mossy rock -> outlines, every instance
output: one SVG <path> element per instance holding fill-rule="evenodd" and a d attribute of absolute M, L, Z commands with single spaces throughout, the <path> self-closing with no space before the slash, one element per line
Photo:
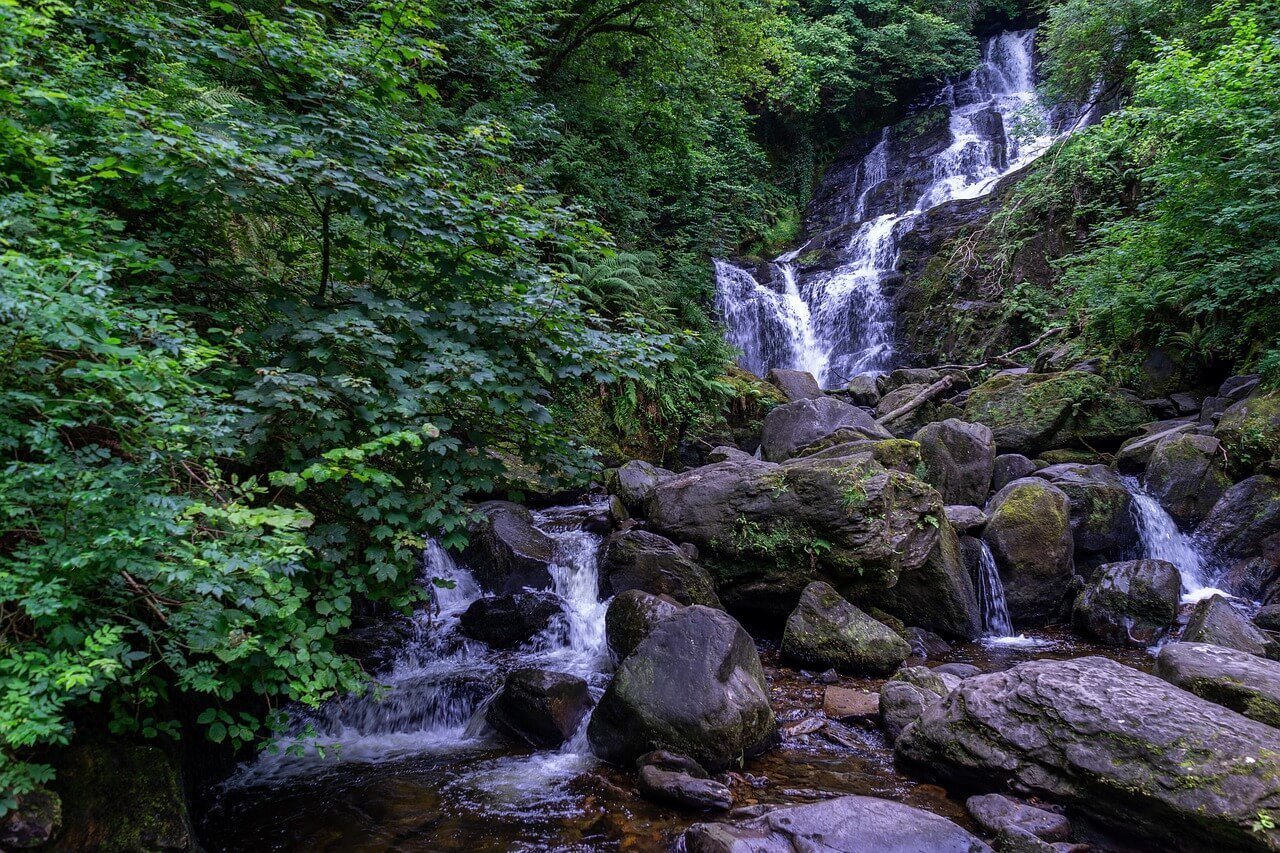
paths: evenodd
<path fill-rule="evenodd" d="M 1280 390 L 1248 398 L 1233 405 L 1224 412 L 1214 433 L 1226 450 L 1230 473 L 1236 479 L 1255 473 L 1269 460 L 1280 458 Z"/>
<path fill-rule="evenodd" d="M 834 668 L 843 672 L 872 675 L 883 675 L 894 671 L 910 654 L 910 645 L 890 627 L 874 619 L 848 602 L 826 582 L 813 582 L 806 587 L 796 608 L 787 621 L 781 647 L 783 657 L 803 666 L 821 669 Z"/>

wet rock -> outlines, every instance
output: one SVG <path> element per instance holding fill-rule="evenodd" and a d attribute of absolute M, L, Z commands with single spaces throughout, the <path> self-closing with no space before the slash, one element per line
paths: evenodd
<path fill-rule="evenodd" d="M 674 475 L 669 471 L 640 460 L 632 460 L 618 468 L 609 479 L 608 486 L 610 493 L 618 497 L 628 511 L 634 514 L 643 514 L 645 508 L 654 491 L 662 481 Z"/>
<path fill-rule="evenodd" d="M 1260 608 L 1254 616 L 1253 621 L 1256 626 L 1267 631 L 1280 631 L 1280 605 L 1272 604 Z"/>
<path fill-rule="evenodd" d="M 927 480 L 938 488 L 946 504 L 978 505 L 985 501 L 989 493 L 996 453 L 991 430 L 980 424 L 973 424 L 954 419 L 927 424 L 913 438 L 920 446 Z"/>
<path fill-rule="evenodd" d="M 662 482 L 649 505 L 649 522 L 654 531 L 673 540 L 696 544 L 715 579 L 719 597 L 731 610 L 780 620 L 794 607 L 804 586 L 819 576 L 850 592 L 894 585 L 903 571 L 925 565 L 940 539 L 942 504 L 935 490 L 910 475 L 888 470 L 866 455 L 832 459 L 796 458 L 780 465 L 756 460 L 721 462 L 688 471 Z"/>
<path fill-rule="evenodd" d="M 606 638 L 608 646 L 616 659 L 621 660 L 630 655 L 649 633 L 655 625 L 677 612 L 681 607 L 674 600 L 662 598 L 643 591 L 632 589 L 618 593 L 610 603 L 606 611 Z"/>
<path fill-rule="evenodd" d="M 472 603 L 460 617 L 459 628 L 464 635 L 497 648 L 511 648 L 529 640 L 549 626 L 553 620 L 563 612 L 560 600 L 553 592 L 529 592 L 481 598 Z"/>
<path fill-rule="evenodd" d="M 982 537 L 991 549 L 999 568 L 1011 617 L 1016 624 L 1041 625 L 1058 619 L 1065 613 L 1067 596 L 1071 589 L 1074 567 L 1073 556 L 1074 546 L 1070 521 L 1070 502 L 1062 490 L 1040 478 L 1024 478 L 1009 484 L 994 497 L 987 508 L 989 520 Z"/>
<path fill-rule="evenodd" d="M 802 666 L 823 668 L 832 667 L 839 671 L 863 674 L 886 674 L 895 670 L 910 653 L 909 645 L 891 629 L 867 615 L 844 599 L 826 582 L 813 582 L 806 587 L 797 606 L 787 621 L 782 640 L 781 650 L 784 657 Z"/>
<path fill-rule="evenodd" d="M 552 581 L 548 568 L 554 557 L 554 539 L 534 527 L 532 513 L 525 507 L 505 501 L 489 501 L 478 506 L 478 518 L 468 526 L 468 544 L 459 556 L 484 590 L 494 593 L 516 593 L 526 588 L 541 589 L 550 588 Z"/>
<path fill-rule="evenodd" d="M 973 640 L 981 635 L 981 615 L 972 581 L 958 537 L 950 526 L 945 524 L 940 527 L 935 545 L 923 563 L 916 567 L 903 570 L 896 584 L 888 589 L 872 591 L 858 598 L 861 602 L 881 609 L 906 623 L 958 640 Z"/>
<path fill-rule="evenodd" d="M 1095 464 L 1066 463 L 1048 466 L 1035 472 L 1035 476 L 1047 480 L 1065 493 L 1069 501 L 1074 560 L 1077 570 L 1134 557 L 1139 551 L 1139 536 L 1133 510 L 1132 496 L 1114 470 L 1107 466 Z"/>
<path fill-rule="evenodd" d="M 940 674 L 949 674 L 962 679 L 971 677 L 982 674 L 983 671 L 975 665 L 963 663 L 946 663 L 934 668 L 934 671 Z"/>
<path fill-rule="evenodd" d="M 927 386 L 942 380 L 943 374 L 934 368 L 899 368 L 890 372 L 886 380 L 885 387 L 887 391 L 893 391 L 909 385 Z"/>
<path fill-rule="evenodd" d="M 1188 415 L 1199 412 L 1202 404 L 1203 395 L 1194 392 L 1186 391 L 1171 393 L 1168 398 L 1173 404 L 1179 415 Z"/>
<path fill-rule="evenodd" d="M 912 654 L 925 659 L 930 659 L 942 657 L 951 651 L 951 646 L 940 636 L 930 631 L 917 627 L 911 627 L 906 630 L 906 638 L 911 648 Z"/>
<path fill-rule="evenodd" d="M 1173 623 L 1177 615 L 1181 591 L 1181 577 L 1176 567 L 1162 560 L 1137 560 L 1103 565 L 1098 569 L 1093 579 L 1077 597 L 1073 611 L 1073 623 L 1078 631 L 1105 644 L 1123 646 L 1145 647 L 1154 643 Z"/>
<path fill-rule="evenodd" d="M 486 712 L 486 721 L 501 733 L 535 747 L 555 747 L 571 739 L 593 704 L 585 681 L 575 676 L 539 669 L 520 669 L 509 674 L 501 690 Z"/>
<path fill-rule="evenodd" d="M 1230 561 L 1250 558 L 1259 555 L 1261 542 L 1268 537 L 1280 532 L 1280 478 L 1259 475 L 1248 478 L 1227 489 L 1198 529 L 1197 534 L 1220 558 Z"/>
<path fill-rule="evenodd" d="M 1277 650 L 1275 642 L 1253 625 L 1222 595 L 1214 595 L 1197 603 L 1182 634 L 1182 641 L 1188 643 L 1207 643 L 1255 655 L 1276 656 Z"/>
<path fill-rule="evenodd" d="M 920 853 L 987 853 L 991 849 L 977 838 L 941 816 L 893 801 L 861 796 L 846 796 L 813 804 L 773 808 L 757 817 L 732 823 L 699 823 L 689 828 L 682 837 L 683 849 L 688 853 L 798 853 L 821 850 L 825 853 Z"/>
<path fill-rule="evenodd" d="M 868 691 L 832 686 L 825 688 L 823 699 L 823 711 L 826 716 L 833 719 L 860 719 L 875 718 L 879 716 L 879 695 Z"/>
<path fill-rule="evenodd" d="M 1227 408 L 1220 419 L 1214 433 L 1226 449 L 1234 475 L 1243 476 L 1255 472 L 1266 460 L 1280 458 L 1280 390 L 1243 399 Z"/>
<path fill-rule="evenodd" d="M 609 540 L 601 568 L 601 596 L 606 598 L 629 589 L 637 589 L 657 595 L 667 595 L 682 604 L 701 604 L 714 607 L 720 606 L 710 575 L 670 540 L 647 531 L 633 529 L 616 535 Z"/>
<path fill-rule="evenodd" d="M 636 761 L 637 770 L 645 766 L 651 766 L 667 771 L 679 773 L 701 779 L 709 778 L 709 774 L 700 764 L 688 756 L 664 750 L 654 750 L 639 757 Z"/>
<path fill-rule="evenodd" d="M 1067 841 L 1072 833 L 1070 823 L 1063 815 L 1027 804 L 1001 794 L 987 794 L 968 798 L 966 808 L 977 823 L 986 831 L 994 835 L 1011 828 L 1019 829 L 1045 841 Z"/>
<path fill-rule="evenodd" d="M 997 492 L 1013 481 L 1029 476 L 1035 472 L 1039 466 L 1035 462 L 1024 455 L 1006 453 L 996 456 L 993 465 L 992 488 Z"/>
<path fill-rule="evenodd" d="M 824 393 L 813 375 L 806 371 L 782 369 L 772 369 L 768 372 L 767 381 L 779 389 L 789 402 L 823 397 Z"/>
<path fill-rule="evenodd" d="M 927 705 L 921 718 L 896 741 L 896 755 L 904 764 L 934 780 L 971 787 L 1015 787 L 1030 795 L 1050 799 L 1161 849 L 1280 849 L 1280 828 L 1258 827 L 1258 815 L 1280 808 L 1280 732 L 1202 699 L 1157 678 L 1103 658 L 1088 657 L 1067 661 L 1040 660 L 965 680 L 943 700 Z"/>
<path fill-rule="evenodd" d="M 764 419 L 762 438 L 762 452 L 765 460 L 779 462 L 793 457 L 809 445 L 839 433 L 848 435 L 847 440 L 862 438 L 885 439 L 894 437 L 863 410 L 834 398 L 825 396 L 819 399 L 798 401 L 774 408 Z"/>
<path fill-rule="evenodd" d="M 1167 644 L 1161 648 L 1154 670 L 1155 675 L 1202 698 L 1238 712 L 1250 718 L 1274 727 L 1280 727 L 1280 663 L 1236 650 L 1208 644 L 1182 642 Z"/>
<path fill-rule="evenodd" d="M 62 819 L 61 801 L 57 794 L 45 788 L 37 788 L 16 798 L 16 804 L 0 820 L 0 849 L 10 850 L 40 847 L 52 841 L 61 829 Z"/>
<path fill-rule="evenodd" d="M 734 619 L 721 611 L 696 605 L 678 611 L 655 625 L 631 655 L 624 659 L 589 722 L 588 736 L 593 752 L 604 760 L 624 765 L 657 748 L 685 754 L 713 772 L 763 749 L 775 734 L 775 718 L 768 699 L 769 691 L 753 640 Z"/>
<path fill-rule="evenodd" d="M 875 407 L 881 398 L 881 393 L 877 386 L 877 378 L 879 374 L 873 373 L 862 373 L 853 377 L 849 382 L 847 388 L 851 400 L 856 406 Z"/>
<path fill-rule="evenodd" d="M 1162 440 L 1188 434 L 1194 434 L 1198 428 L 1198 423 L 1183 420 L 1149 425 L 1156 428 L 1151 431 L 1125 441 L 1117 452 L 1115 462 L 1116 468 L 1123 473 L 1137 474 L 1145 470 L 1155 449 Z"/>
<path fill-rule="evenodd" d="M 641 795 L 650 800 L 700 811 L 725 811 L 733 806 L 733 798 L 730 789 L 720 782 L 707 778 L 701 778 L 682 772 L 665 769 L 651 765 L 644 765 L 639 769 L 638 784 Z"/>
<path fill-rule="evenodd" d="M 1211 510 L 1217 501 L 1231 484 L 1224 469 L 1224 453 L 1219 439 L 1195 433 L 1166 437 L 1157 444 L 1146 469 L 1144 484 L 1146 489 L 1181 527 L 1188 528 L 1198 524 Z"/>
<path fill-rule="evenodd" d="M 1136 432 L 1141 424 L 1148 420 L 1147 412 L 1133 395 L 1108 385 L 1101 377 L 1084 372 L 1065 371 L 1045 374 L 997 375 L 974 389 L 965 406 L 965 420 L 984 424 L 992 429 L 997 446 L 1003 451 L 1034 455 L 1044 450 L 1067 447 L 1098 447 L 1115 446 Z"/>
<path fill-rule="evenodd" d="M 985 525 L 988 519 L 985 513 L 979 508 L 975 506 L 959 505 L 948 505 L 944 507 L 944 512 L 948 521 L 958 534 L 967 534 L 979 529 Z"/>

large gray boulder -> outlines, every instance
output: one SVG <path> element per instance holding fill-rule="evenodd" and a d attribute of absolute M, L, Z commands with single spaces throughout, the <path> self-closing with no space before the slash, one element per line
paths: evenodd
<path fill-rule="evenodd" d="M 846 796 L 811 804 L 774 808 L 757 817 L 732 823 L 699 823 L 689 828 L 681 838 L 685 853 L 871 853 L 990 853 L 990 847 L 948 819 L 898 802 L 865 796 Z"/>
<path fill-rule="evenodd" d="M 513 671 L 508 675 L 501 690 L 487 709 L 485 719 L 494 728 L 512 738 L 536 747 L 556 747 L 571 738 L 593 705 L 587 683 L 579 677 L 546 670 L 530 668 Z"/>
<path fill-rule="evenodd" d="M 702 563 L 712 571 L 721 600 L 733 611 L 781 619 L 794 607 L 803 588 L 813 579 L 826 579 L 845 595 L 894 585 L 902 573 L 924 565 L 937 544 L 944 521 L 941 500 L 935 490 L 909 474 L 886 469 L 868 454 L 829 459 L 800 458 L 777 464 L 755 460 L 732 460 L 692 469 L 660 483 L 649 505 L 649 524 L 654 531 L 673 540 L 697 545 Z"/>
<path fill-rule="evenodd" d="M 989 519 L 982 536 L 992 551 L 1001 574 L 1011 618 L 1018 625 L 1042 625 L 1065 615 L 1067 597 L 1071 589 L 1074 570 L 1070 502 L 1062 490 L 1041 478 L 1025 478 L 1012 482 L 994 496 L 987 508 Z"/>
<path fill-rule="evenodd" d="M 906 729 L 895 745 L 897 758 L 909 767 L 941 783 L 973 788 L 1012 788 L 1065 805 L 1159 849 L 1184 850 L 1219 849 L 1280 850 L 1280 824 L 1258 821 L 1280 809 L 1280 732 L 1179 689 L 1158 678 L 1097 656 L 1065 661 L 1037 660 L 1004 671 L 966 679 L 943 700 L 928 705 L 919 721 Z"/>
<path fill-rule="evenodd" d="M 813 375 L 806 371 L 783 369 L 775 369 L 768 371 L 767 381 L 779 389 L 789 402 L 823 397 L 824 393 Z"/>
<path fill-rule="evenodd" d="M 1122 444 L 1116 455 L 1115 464 L 1118 470 L 1124 473 L 1136 474 L 1145 470 L 1157 446 L 1166 439 L 1196 432 L 1199 426 L 1196 422 L 1181 421 L 1159 422 L 1159 428 L 1151 432 L 1133 437 Z"/>
<path fill-rule="evenodd" d="M 813 582 L 806 587 L 797 606 L 786 622 L 781 648 L 784 657 L 802 666 L 823 670 L 830 668 L 849 673 L 883 675 L 893 672 L 912 653 L 909 644 L 890 628 L 869 616 L 845 600 L 826 582 Z"/>
<path fill-rule="evenodd" d="M 1166 438 L 1157 444 L 1148 463 L 1144 482 L 1146 489 L 1181 527 L 1188 528 L 1198 524 L 1210 511 L 1231 483 L 1225 471 L 1225 458 L 1220 441 L 1212 436 L 1193 434 L 1183 434 Z"/>
<path fill-rule="evenodd" d="M 1263 540 L 1280 532 L 1280 478 L 1256 474 L 1228 488 L 1197 530 L 1197 535 L 1222 561 L 1231 562 L 1252 558 L 1259 554 Z"/>
<path fill-rule="evenodd" d="M 889 588 L 871 591 L 859 598 L 860 602 L 884 611 L 913 626 L 937 633 L 954 640 L 976 640 L 982 633 L 981 614 L 972 579 L 958 536 L 950 525 L 943 524 L 939 530 L 936 543 L 924 562 L 918 566 L 903 570 L 896 584 Z"/>
<path fill-rule="evenodd" d="M 798 401 L 774 408 L 764 418 L 761 445 L 764 460 L 780 462 L 795 456 L 817 442 L 836 443 L 836 440 L 877 439 L 893 438 L 892 434 L 879 425 L 872 416 L 861 409 L 834 398 L 825 396 L 818 399 Z"/>
<path fill-rule="evenodd" d="M 961 680 L 953 675 L 950 683 L 944 679 L 944 674 L 924 667 L 911 667 L 901 670 L 881 686 L 879 707 L 881 727 L 890 741 L 895 740 L 905 728 L 921 716 L 926 705 L 943 697 Z"/>
<path fill-rule="evenodd" d="M 554 540 L 534 526 L 532 513 L 521 505 L 503 501 L 489 501 L 477 507 L 477 517 L 468 525 L 468 543 L 459 556 L 485 591 L 496 593 L 517 593 L 525 588 L 544 589 L 553 585 L 548 566 L 554 560 Z"/>
<path fill-rule="evenodd" d="M 1062 814 L 1033 806 L 1001 794 L 988 794 L 970 797 L 966 802 L 966 808 L 978 824 L 987 832 L 996 835 L 1011 829 L 1024 831 L 1039 839 L 1052 842 L 1067 841 L 1071 834 L 1070 822 Z"/>
<path fill-rule="evenodd" d="M 1222 595 L 1214 595 L 1197 603 L 1182 634 L 1182 641 L 1190 643 L 1207 643 L 1256 655 L 1276 656 L 1276 643 L 1253 624 Z"/>
<path fill-rule="evenodd" d="M 1146 559 L 1102 565 L 1096 572 L 1093 579 L 1077 597 L 1073 608 L 1073 623 L 1078 631 L 1107 645 L 1143 647 L 1150 646 L 1170 628 L 1177 616 L 1181 590 L 1181 577 L 1177 568 L 1167 561 Z"/>
<path fill-rule="evenodd" d="M 872 372 L 856 374 L 848 383 L 847 390 L 853 403 L 859 406 L 876 407 L 882 395 L 878 387 L 877 379 L 879 374 Z"/>
<path fill-rule="evenodd" d="M 996 457 L 993 464 L 992 489 L 997 492 L 1015 480 L 1030 476 L 1040 467 L 1036 462 L 1021 454 L 1002 453 Z"/>
<path fill-rule="evenodd" d="M 660 749 L 685 755 L 714 772 L 762 750 L 774 736 L 776 724 L 762 667 L 753 639 L 734 619 L 722 611 L 696 605 L 681 610 L 656 624 L 630 655 L 621 663 L 588 724 L 588 738 L 595 755 L 616 764 L 632 764 L 640 755 Z"/>
<path fill-rule="evenodd" d="M 1139 536 L 1133 510 L 1132 496 L 1117 473 L 1108 466 L 1073 463 L 1063 463 L 1039 469 L 1034 475 L 1050 482 L 1066 494 L 1071 506 L 1070 514 L 1075 563 L 1078 570 L 1134 557 L 1139 551 Z"/>
<path fill-rule="evenodd" d="M 665 479 L 675 475 L 667 469 L 660 468 L 642 460 L 632 460 L 613 471 L 607 481 L 607 486 L 610 493 L 620 499 L 627 510 L 632 513 L 642 513 L 657 486 Z"/>
<path fill-rule="evenodd" d="M 1154 674 L 1185 690 L 1273 727 L 1280 727 L 1280 663 L 1251 654 L 1210 644 L 1179 642 L 1164 645 L 1158 654 Z"/>
<path fill-rule="evenodd" d="M 913 436 L 914 440 L 919 444 L 926 473 L 925 479 L 938 489 L 946 504 L 982 505 L 985 501 L 990 490 L 996 454 L 996 448 L 991 430 L 984 425 L 968 423 L 955 419 L 927 424 Z"/>
<path fill-rule="evenodd" d="M 670 598 L 657 596 L 640 590 L 630 589 L 617 594 L 610 602 L 606 611 L 606 643 L 616 659 L 621 660 L 629 656 L 658 623 L 679 611 L 680 605 Z"/>
<path fill-rule="evenodd" d="M 601 596 L 606 598 L 629 589 L 636 589 L 657 595 L 667 595 L 683 604 L 700 604 L 716 607 L 721 606 L 710 575 L 673 542 L 648 531 L 632 529 L 610 537 L 601 566 L 600 582 Z"/>

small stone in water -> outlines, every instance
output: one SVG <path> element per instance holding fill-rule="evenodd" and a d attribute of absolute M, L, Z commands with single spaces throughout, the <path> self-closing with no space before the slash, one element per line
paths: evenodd
<path fill-rule="evenodd" d="M 864 719 L 879 717 L 879 694 L 866 691 L 839 687 L 829 687 L 824 691 L 823 712 L 828 718 L 839 719 L 853 718 Z"/>

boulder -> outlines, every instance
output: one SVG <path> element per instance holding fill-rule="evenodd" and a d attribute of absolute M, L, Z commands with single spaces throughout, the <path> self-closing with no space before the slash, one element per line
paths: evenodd
<path fill-rule="evenodd" d="M 912 654 L 926 660 L 944 656 L 951 652 L 951 645 L 941 636 L 931 631 L 914 626 L 907 628 L 903 635 L 911 647 Z"/>
<path fill-rule="evenodd" d="M 1251 654 L 1215 645 L 1181 642 L 1167 644 L 1161 648 L 1153 671 L 1155 675 L 1202 698 L 1231 709 L 1269 726 L 1280 727 L 1280 663 Z"/>
<path fill-rule="evenodd" d="M 999 491 L 1011 482 L 1032 475 L 1040 466 L 1025 455 L 1006 453 L 997 455 L 993 463 L 992 490 Z"/>
<path fill-rule="evenodd" d="M 57 794 L 45 788 L 37 788 L 16 797 L 14 805 L 0 819 L 0 850 L 14 850 L 41 847 L 51 842 L 61 830 L 62 818 L 61 801 Z"/>
<path fill-rule="evenodd" d="M 686 755 L 709 770 L 718 771 L 762 750 L 774 736 L 776 724 L 761 663 L 752 638 L 733 618 L 718 610 L 696 605 L 682 609 L 659 622 L 621 664 L 591 717 L 587 734 L 594 754 L 607 761 L 627 765 L 645 753 L 660 748 Z"/>
<path fill-rule="evenodd" d="M 806 371 L 783 369 L 775 369 L 768 371 L 767 381 L 777 387 L 789 402 L 823 397 L 824 393 L 813 375 Z"/>
<path fill-rule="evenodd" d="M 1117 473 L 1107 465 L 1067 463 L 1054 465 L 1037 470 L 1034 476 L 1047 480 L 1066 494 L 1071 506 L 1070 515 L 1074 558 L 1077 569 L 1131 558 L 1140 554 L 1139 535 L 1133 509 L 1132 496 Z"/>
<path fill-rule="evenodd" d="M 462 613 L 459 622 L 460 631 L 466 636 L 497 648 L 511 648 L 529 640 L 549 626 L 553 620 L 563 612 L 560 600 L 553 592 L 530 592 L 479 598 Z"/>
<path fill-rule="evenodd" d="M 539 669 L 518 669 L 508 675 L 501 690 L 487 709 L 485 719 L 493 727 L 507 736 L 535 747 L 557 747 L 572 737 L 593 705 L 586 681 L 575 676 Z"/>
<path fill-rule="evenodd" d="M 811 850 L 826 853 L 970 853 L 989 853 L 990 848 L 977 838 L 944 817 L 894 801 L 853 795 L 805 805 L 773 808 L 756 817 L 731 823 L 698 823 L 687 829 L 680 841 L 685 853 L 806 853 Z"/>
<path fill-rule="evenodd" d="M 602 598 L 607 598 L 626 590 L 636 589 L 656 595 L 666 595 L 683 604 L 701 604 L 714 607 L 721 606 L 708 572 L 687 556 L 676 544 L 665 538 L 644 530 L 632 529 L 615 535 L 609 540 L 601 566 L 600 585 Z"/>
<path fill-rule="evenodd" d="M 889 373 L 885 382 L 885 391 L 893 391 L 909 385 L 926 387 L 939 381 L 943 378 L 943 374 L 938 370 L 931 368 L 898 368 Z"/>
<path fill-rule="evenodd" d="M 1071 834 L 1070 822 L 1061 814 L 1031 805 L 1001 794 L 987 794 L 970 797 L 966 802 L 966 808 L 977 823 L 988 833 L 996 835 L 1010 828 L 1019 829 L 1045 841 L 1067 841 Z"/>
<path fill-rule="evenodd" d="M 1256 626 L 1267 631 L 1275 632 L 1280 631 L 1280 605 L 1276 604 L 1271 604 L 1262 607 L 1254 614 L 1253 621 Z"/>
<path fill-rule="evenodd" d="M 881 393 L 877 386 L 877 373 L 861 373 L 853 377 L 848 383 L 847 390 L 851 400 L 855 405 L 874 408 L 878 403 L 881 397 Z"/>
<path fill-rule="evenodd" d="M 804 457 L 811 459 L 829 459 L 868 454 L 877 462 L 886 468 L 908 473 L 915 473 L 920 470 L 921 461 L 919 445 L 914 440 L 890 439 L 843 441 L 818 450 L 812 450 L 824 443 L 819 441 L 805 450 Z"/>
<path fill-rule="evenodd" d="M 954 675 L 958 678 L 963 679 L 982 674 L 982 670 L 973 664 L 961 663 L 945 663 L 934 668 L 935 672 L 941 675 L 946 674 Z"/>
<path fill-rule="evenodd" d="M 607 484 L 611 494 L 619 498 L 627 510 L 634 514 L 642 513 L 657 486 L 665 479 L 674 475 L 670 471 L 663 469 L 641 460 L 632 460 L 618 468 L 609 479 Z"/>
<path fill-rule="evenodd" d="M 995 458 L 995 445 L 991 430 L 980 424 L 971 424 L 954 418 L 929 424 L 915 434 L 914 439 L 919 445 L 925 469 L 925 479 L 937 488 L 946 504 L 978 505 L 985 502 L 990 490 Z"/>
<path fill-rule="evenodd" d="M 868 691 L 834 686 L 829 686 L 824 689 L 823 700 L 823 714 L 831 719 L 850 720 L 874 719 L 879 717 L 879 695 Z"/>
<path fill-rule="evenodd" d="M 939 699 L 948 693 L 949 689 L 941 674 L 922 667 L 912 667 L 903 670 L 882 685 L 879 700 L 881 726 L 890 741 L 895 740 L 907 726 L 919 718 L 928 703 Z"/>
<path fill-rule="evenodd" d="M 1214 595 L 1198 602 L 1192 612 L 1181 638 L 1184 643 L 1206 643 L 1255 655 L 1274 656 L 1276 651 L 1276 644 L 1265 634 L 1253 625 L 1222 595 Z"/>
<path fill-rule="evenodd" d="M 892 630 L 869 616 L 845 600 L 826 582 L 813 582 L 804 589 L 798 605 L 787 620 L 780 651 L 784 657 L 802 666 L 823 669 L 830 667 L 843 672 L 876 675 L 883 675 L 894 671 L 910 654 L 910 648 L 906 641 Z"/>
<path fill-rule="evenodd" d="M 1242 476 L 1255 472 L 1265 461 L 1280 457 L 1280 390 L 1241 399 L 1228 407 L 1222 415 L 1213 433 L 1222 443 L 1227 452 L 1232 474 Z"/>
<path fill-rule="evenodd" d="M 1076 599 L 1073 611 L 1073 623 L 1078 631 L 1107 645 L 1144 647 L 1152 645 L 1173 623 L 1177 615 L 1181 591 L 1181 577 L 1177 568 L 1166 561 L 1146 559 L 1102 565 L 1096 572 L 1093 579 Z"/>
<path fill-rule="evenodd" d="M 732 793 L 726 785 L 704 776 L 700 777 L 676 770 L 665 769 L 651 764 L 643 764 L 638 772 L 638 787 L 642 796 L 653 801 L 700 811 L 722 811 L 730 809 L 733 804 Z"/>
<path fill-rule="evenodd" d="M 1226 490 L 1197 530 L 1197 535 L 1218 557 L 1227 562 L 1250 558 L 1258 555 L 1263 540 L 1280 532 L 1280 478 L 1257 475 L 1243 480 Z"/>
<path fill-rule="evenodd" d="M 977 530 L 984 526 L 988 519 L 985 513 L 979 508 L 975 506 L 959 505 L 948 505 L 943 508 L 946 518 L 958 534 L 967 534 Z"/>
<path fill-rule="evenodd" d="M 1113 447 L 1136 432 L 1148 418 L 1147 411 L 1135 397 L 1110 385 L 1096 374 L 1074 371 L 1043 374 L 997 375 L 973 389 L 965 407 L 965 420 L 984 424 L 992 429 L 997 446 L 1002 450 L 1033 456 L 1043 450 L 1067 447 L 1097 448 Z"/>
<path fill-rule="evenodd" d="M 1074 567 L 1072 531 L 1070 521 L 1070 502 L 1063 491 L 1045 480 L 1037 478 L 1024 478 L 1011 483 L 994 496 L 987 508 L 989 520 L 982 537 L 991 549 L 1001 574 L 1011 618 L 1019 625 L 1041 625 L 1058 619 L 1065 613 L 1067 596 L 1071 590 Z"/>
<path fill-rule="evenodd" d="M 797 401 L 772 409 L 764 419 L 761 445 L 764 460 L 778 462 L 791 458 L 811 444 L 838 434 L 848 436 L 847 440 L 861 438 L 886 439 L 895 437 L 876 422 L 874 418 L 863 410 L 834 398 L 825 396 L 818 399 Z"/>
<path fill-rule="evenodd" d="M 935 545 L 922 565 L 902 570 L 896 584 L 886 589 L 872 591 L 860 597 L 859 601 L 883 610 L 906 623 L 957 640 L 973 640 L 981 636 L 982 628 L 980 608 L 959 540 L 953 528 L 945 524 L 940 527 Z"/>
<path fill-rule="evenodd" d="M 477 507 L 477 516 L 468 527 L 468 543 L 459 557 L 485 591 L 493 593 L 516 593 L 526 588 L 545 589 L 552 585 L 549 567 L 554 558 L 554 540 L 534 526 L 532 513 L 521 505 L 503 501 L 489 501 Z"/>
<path fill-rule="evenodd" d="M 1209 513 L 1217 501 L 1231 484 L 1224 469 L 1224 454 L 1218 438 L 1191 433 L 1167 437 L 1157 444 L 1147 465 L 1144 483 L 1146 490 L 1183 529 L 1195 526 Z"/>
<path fill-rule="evenodd" d="M 938 397 L 927 401 L 907 413 L 900 415 L 884 424 L 894 435 L 901 437 L 911 436 L 929 423 L 962 416 L 962 409 L 950 402 L 940 402 Z M 877 419 L 883 419 L 890 413 L 909 403 L 931 386 L 924 384 L 908 384 L 885 394 L 876 407 Z"/>
<path fill-rule="evenodd" d="M 680 605 L 668 598 L 664 598 L 639 590 L 631 589 L 617 594 L 609 604 L 606 613 L 606 638 L 608 646 L 616 659 L 622 660 L 634 651 L 656 624 L 680 610 Z"/>
<path fill-rule="evenodd" d="M 1161 422 L 1157 424 L 1145 425 L 1156 429 L 1126 440 L 1116 453 L 1115 464 L 1119 472 L 1135 474 L 1145 470 L 1155 449 L 1161 441 L 1178 436 L 1195 433 L 1198 428 L 1198 423 L 1185 421 Z"/>
<path fill-rule="evenodd" d="M 747 453 L 739 448 L 725 445 L 720 445 L 715 447 L 706 454 L 706 462 L 711 463 L 732 460 L 744 460 L 754 458 L 751 454 Z"/>
<path fill-rule="evenodd" d="M 912 476 L 885 468 L 866 454 L 835 459 L 799 458 L 780 464 L 758 461 L 728 461 L 696 468 L 662 482 L 649 505 L 649 525 L 656 532 L 675 541 L 694 543 L 700 550 L 703 564 L 712 571 L 720 598 L 731 610 L 780 620 L 794 607 L 804 586 L 821 576 L 846 594 L 894 585 L 902 572 L 925 565 L 937 545 L 942 525 L 942 504 L 935 490 Z"/>
<path fill-rule="evenodd" d="M 1280 824 L 1258 820 L 1280 809 L 1280 732 L 1188 693 L 1150 675 L 1103 658 L 1088 657 L 1065 661 L 1038 660 L 965 680 L 943 700 L 927 705 L 921 718 L 897 739 L 894 752 L 903 764 L 936 781 L 967 787 L 1013 787 L 1029 795 L 1056 801 L 1158 849 L 1280 850 Z"/>

